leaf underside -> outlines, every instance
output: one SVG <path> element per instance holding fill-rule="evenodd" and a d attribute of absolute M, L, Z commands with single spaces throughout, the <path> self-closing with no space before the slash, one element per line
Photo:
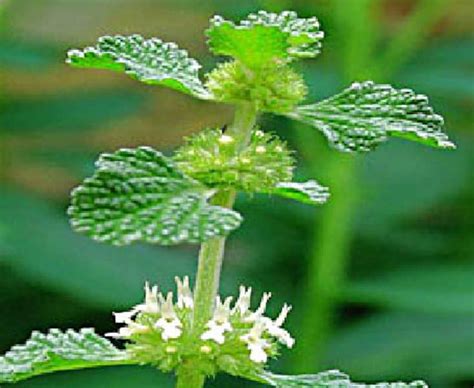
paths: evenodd
<path fill-rule="evenodd" d="M 279 14 L 260 11 L 257 13 L 248 15 L 247 19 L 242 20 L 237 24 L 216 15 L 210 20 L 210 27 L 206 32 L 210 49 L 214 54 L 230 56 L 240 61 L 251 68 L 257 68 L 275 61 L 289 61 L 295 58 L 311 58 L 319 54 L 323 37 L 323 32 L 319 30 L 319 23 L 316 17 L 304 19 L 298 18 L 296 13 L 291 11 L 285 11 Z"/>
<path fill-rule="evenodd" d="M 326 202 L 330 196 L 328 188 L 320 185 L 314 179 L 306 182 L 282 182 L 278 184 L 271 194 L 277 195 L 293 199 L 304 203 L 316 205 L 322 204 Z"/>
<path fill-rule="evenodd" d="M 211 97 L 200 81 L 198 73 L 201 66 L 195 59 L 189 57 L 187 51 L 181 49 L 174 43 L 166 43 L 156 38 L 146 39 L 139 35 L 126 36 L 116 35 L 114 36 L 104 36 L 99 38 L 96 46 L 86 48 L 82 50 L 73 49 L 68 51 L 66 62 L 74 67 L 103 69 L 124 72 L 133 78 L 148 84 L 165 86 L 202 99 L 207 99 Z"/>
<path fill-rule="evenodd" d="M 79 331 L 69 330 L 63 332 L 57 329 L 50 329 L 47 335 L 35 331 L 25 344 L 12 347 L 4 356 L 0 357 L 0 383 L 6 383 L 15 382 L 38 375 L 57 371 L 116 365 L 133 364 L 127 352 L 116 348 L 112 343 L 96 334 L 93 329 L 85 328 Z"/>
<path fill-rule="evenodd" d="M 443 131 L 444 121 L 442 117 L 434 112 L 426 96 L 418 94 L 408 89 L 394 89 L 391 85 L 377 84 L 371 81 L 360 83 L 355 83 L 341 93 L 318 103 L 298 107 L 295 111 L 287 115 L 290 117 L 308 124 L 323 132 L 332 146 L 340 151 L 349 152 L 364 152 L 372 150 L 379 144 L 387 140 L 389 136 L 398 137 L 416 141 L 434 147 L 447 149 L 456 147 Z"/>
<path fill-rule="evenodd" d="M 264 371 L 259 377 L 261 381 L 278 388 L 301 388 L 305 387 L 320 388 L 372 388 L 427 388 L 427 385 L 421 381 L 416 381 L 409 383 L 398 382 L 392 383 L 385 383 L 369 384 L 355 383 L 351 381 L 348 375 L 337 370 L 331 370 L 312 375 L 296 375 L 292 376 L 288 375 L 279 375 Z"/>
<path fill-rule="evenodd" d="M 112 154 L 102 154 L 96 164 L 97 169 L 92 177 L 86 179 L 82 185 L 73 190 L 71 205 L 68 210 L 73 228 L 77 231 L 85 233 L 96 240 L 110 243 L 114 245 L 123 245 L 136 241 L 169 245 L 184 242 L 198 243 L 213 237 L 225 235 L 240 225 L 242 218 L 237 212 L 221 207 L 209 205 L 207 199 L 211 193 L 206 187 L 186 176 L 176 169 L 173 163 L 159 152 L 149 147 L 140 147 L 136 149 L 122 149 Z"/>

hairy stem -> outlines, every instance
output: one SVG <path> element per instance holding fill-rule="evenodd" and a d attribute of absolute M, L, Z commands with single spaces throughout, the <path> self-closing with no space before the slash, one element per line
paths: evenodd
<path fill-rule="evenodd" d="M 203 329 L 205 324 L 212 316 L 215 300 L 218 292 L 220 275 L 224 253 L 226 237 L 218 237 L 209 240 L 203 243 L 200 248 L 198 266 L 194 294 L 194 304 L 193 331 L 197 336 Z M 234 121 L 228 131 L 228 134 L 234 137 L 236 142 L 236 146 L 240 149 L 244 148 L 248 143 L 252 129 L 255 123 L 256 117 L 256 111 L 252 104 L 243 104 L 236 107 Z M 177 387 L 196 388 L 200 388 L 204 385 L 205 377 L 199 370 L 193 369 L 193 365 L 183 365 L 178 372 Z M 228 208 L 232 208 L 235 200 L 236 194 L 235 190 L 222 190 L 217 192 L 211 200 L 212 204 Z"/>

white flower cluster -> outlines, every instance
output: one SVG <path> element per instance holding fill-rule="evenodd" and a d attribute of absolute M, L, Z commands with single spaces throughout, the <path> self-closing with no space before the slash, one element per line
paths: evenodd
<path fill-rule="evenodd" d="M 177 302 L 174 306 L 172 292 L 169 292 L 165 298 L 162 293 L 158 293 L 158 286 L 149 287 L 148 281 L 145 285 L 145 302 L 135 306 L 129 311 L 114 313 L 116 323 L 125 323 L 127 326 L 120 328 L 118 332 L 104 334 L 110 337 L 122 339 L 129 339 L 135 334 L 143 334 L 151 332 L 154 330 L 161 330 L 161 337 L 163 341 L 179 338 L 182 333 L 182 323 L 177 314 L 175 309 L 186 310 L 192 310 L 193 306 L 193 300 L 192 293 L 189 286 L 189 278 L 185 276 L 182 281 L 176 276 L 175 280 L 177 284 Z M 133 318 L 140 313 L 157 317 L 152 326 L 134 321 Z"/>
<path fill-rule="evenodd" d="M 287 331 L 282 326 L 291 307 L 285 304 L 282 309 L 278 317 L 274 320 L 264 315 L 268 301 L 271 297 L 271 293 L 264 293 L 259 306 L 255 312 L 250 311 L 251 288 L 246 288 L 241 285 L 239 297 L 233 308 L 230 308 L 232 297 L 225 298 L 224 304 L 218 296 L 213 318 L 206 325 L 207 330 L 201 336 L 201 340 L 210 340 L 222 345 L 225 341 L 225 332 L 234 332 L 234 325 L 240 333 L 239 339 L 246 344 L 247 348 L 250 352 L 249 356 L 252 361 L 258 363 L 265 363 L 268 358 L 267 349 L 269 349 L 272 343 L 272 339 L 275 339 L 289 348 L 293 346 L 295 341 Z"/>
<path fill-rule="evenodd" d="M 251 296 L 252 289 L 241 286 L 239 296 L 235 304 L 231 307 L 232 297 L 228 297 L 223 301 L 218 295 L 212 318 L 206 324 L 203 331 L 197 334 L 195 340 L 199 343 L 199 352 L 207 354 L 213 352 L 225 354 L 227 346 L 235 352 L 237 347 L 241 347 L 243 353 L 247 352 L 250 361 L 257 364 L 263 364 L 267 362 L 269 356 L 274 354 L 275 343 L 279 342 L 289 348 L 293 346 L 295 341 L 288 332 L 282 327 L 291 307 L 285 304 L 278 317 L 274 320 L 264 315 L 268 301 L 271 297 L 271 293 L 264 293 L 259 306 L 255 311 L 250 310 Z M 188 276 L 182 279 L 175 278 L 177 286 L 177 302 L 173 303 L 173 295 L 170 291 L 165 297 L 159 292 L 157 286 L 150 287 L 147 282 L 145 286 L 145 302 L 134 307 L 129 311 L 114 313 L 116 323 L 126 324 L 117 333 L 107 333 L 106 336 L 134 341 L 138 341 L 141 335 L 160 332 L 162 342 L 179 339 L 185 330 L 191 330 L 189 323 L 192 319 L 194 303 Z"/>

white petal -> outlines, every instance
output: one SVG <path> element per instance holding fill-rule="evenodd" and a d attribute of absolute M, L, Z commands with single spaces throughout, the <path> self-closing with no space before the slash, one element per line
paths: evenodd
<path fill-rule="evenodd" d="M 150 327 L 145 325 L 140 324 L 135 322 L 130 322 L 128 328 L 132 334 L 135 334 L 146 333 L 150 331 Z"/>
<path fill-rule="evenodd" d="M 129 323 L 133 317 L 134 316 L 138 313 L 139 309 L 135 306 L 133 309 L 129 311 L 119 312 L 113 312 L 113 314 L 115 318 L 115 322 L 118 323 Z"/>
<path fill-rule="evenodd" d="M 254 322 L 260 319 L 263 315 L 265 311 L 267 303 L 271 296 L 271 293 L 264 293 L 263 295 L 259 306 L 258 309 L 249 316 L 243 319 L 246 321 L 249 322 Z"/>
<path fill-rule="evenodd" d="M 173 303 L 173 295 L 170 291 L 167 295 L 166 300 L 162 304 L 161 309 L 162 317 L 166 319 L 167 320 L 172 320 L 176 318 L 177 318 L 177 316 L 174 310 Z"/>
<path fill-rule="evenodd" d="M 239 296 L 237 301 L 232 312 L 232 313 L 239 312 L 241 316 L 245 314 L 248 310 L 250 306 L 251 294 L 252 290 L 250 286 L 247 290 L 244 286 L 240 286 L 239 291 Z"/>
<path fill-rule="evenodd" d="M 166 327 L 165 327 L 161 335 L 163 340 L 166 341 L 169 339 L 175 339 L 180 337 L 182 332 L 182 331 L 179 327 L 170 325 Z"/>
<path fill-rule="evenodd" d="M 268 301 L 271 297 L 271 293 L 268 292 L 263 294 L 260 304 L 258 308 L 255 312 L 255 314 L 260 316 L 264 314 Z"/>
<path fill-rule="evenodd" d="M 268 327 L 268 330 L 269 334 L 277 338 L 279 342 L 283 344 L 289 348 L 292 348 L 295 342 L 295 339 L 291 337 L 291 336 L 288 331 L 282 328 L 274 326 L 270 326 L 272 327 Z"/>
<path fill-rule="evenodd" d="M 154 285 L 150 290 L 149 282 L 145 282 L 145 301 L 143 304 L 136 306 L 140 311 L 151 314 L 155 314 L 159 313 L 158 292 L 158 286 Z"/>
<path fill-rule="evenodd" d="M 250 351 L 250 360 L 251 360 L 256 363 L 264 363 L 267 361 L 268 357 L 264 349 L 260 344 L 256 343 L 257 344 L 248 344 L 248 348 Z"/>
<path fill-rule="evenodd" d="M 177 277 L 175 277 L 175 281 L 177 285 L 177 299 L 178 297 L 177 306 L 180 308 L 188 308 L 193 309 L 194 303 L 193 296 L 189 284 L 189 277 L 185 276 L 182 281 Z"/>
<path fill-rule="evenodd" d="M 286 319 L 289 312 L 291 311 L 292 307 L 288 305 L 285 303 L 283 306 L 281 311 L 279 315 L 275 321 L 275 325 L 281 327 L 284 323 Z"/>
<path fill-rule="evenodd" d="M 119 339 L 123 338 L 127 338 L 131 336 L 132 335 L 132 331 L 127 327 L 121 327 L 118 332 L 116 332 L 106 333 L 105 336 L 113 338 L 117 338 Z"/>
<path fill-rule="evenodd" d="M 203 333 L 200 338 L 203 340 L 212 340 L 221 345 L 225 342 L 224 331 L 215 329 L 210 329 Z"/>
<path fill-rule="evenodd" d="M 182 332 L 182 325 L 178 318 L 172 320 L 168 320 L 162 317 L 153 325 L 157 328 L 163 329 L 161 335 L 163 340 L 174 339 L 180 337 Z"/>

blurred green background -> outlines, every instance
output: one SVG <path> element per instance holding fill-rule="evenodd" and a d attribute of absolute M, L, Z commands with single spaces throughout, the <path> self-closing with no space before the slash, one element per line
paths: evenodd
<path fill-rule="evenodd" d="M 202 32 L 213 13 L 236 19 L 260 8 L 272 11 L 294 9 L 302 16 L 318 16 L 326 35 L 322 56 L 299 65 L 310 87 L 309 101 L 336 93 L 353 80 L 371 79 L 413 89 L 429 95 L 436 110 L 446 117 L 448 133 L 459 146 L 455 152 L 440 151 L 394 139 L 369 155 L 346 156 L 329 149 L 322 136 L 305 126 L 272 116 L 261 117 L 263 129 L 276 131 L 299 151 L 299 176 L 315 178 L 332 189 L 331 203 L 317 208 L 265 196 L 241 197 L 236 207 L 245 215 L 245 224 L 231 237 L 223 273 L 222 292 L 234 294 L 240 283 L 254 286 L 256 295 L 265 289 L 274 292 L 270 310 L 275 314 L 285 300 L 295 306 L 287 324 L 298 341 L 293 352 L 285 352 L 273 369 L 290 373 L 309 373 L 337 367 L 360 381 L 424 379 L 434 387 L 471 387 L 474 381 L 474 264 L 473 181 L 474 7 L 472 0 L 218 0 L 0 0 L 0 353 L 27 338 L 32 330 L 93 326 L 101 333 L 115 329 L 110 312 L 128 307 L 141 299 L 144 280 L 157 281 L 165 291 L 172 286 L 173 276 L 195 273 L 197 247 L 163 248 L 137 245 L 125 248 L 113 248 L 72 233 L 65 215 L 69 191 L 93 170 L 93 162 L 99 152 L 146 144 L 168 152 L 181 143 L 182 136 L 207 127 L 228 123 L 233 112 L 226 106 L 196 101 L 172 91 L 140 84 L 119 74 L 70 68 L 63 63 L 66 49 L 92 44 L 99 35 L 138 33 L 176 42 L 209 69 L 216 63 L 207 50 Z M 125 367 L 50 375 L 16 385 L 20 387 L 172 387 L 173 379 L 151 369 Z M 220 375 L 209 387 L 250 387 L 256 385 Z"/>

